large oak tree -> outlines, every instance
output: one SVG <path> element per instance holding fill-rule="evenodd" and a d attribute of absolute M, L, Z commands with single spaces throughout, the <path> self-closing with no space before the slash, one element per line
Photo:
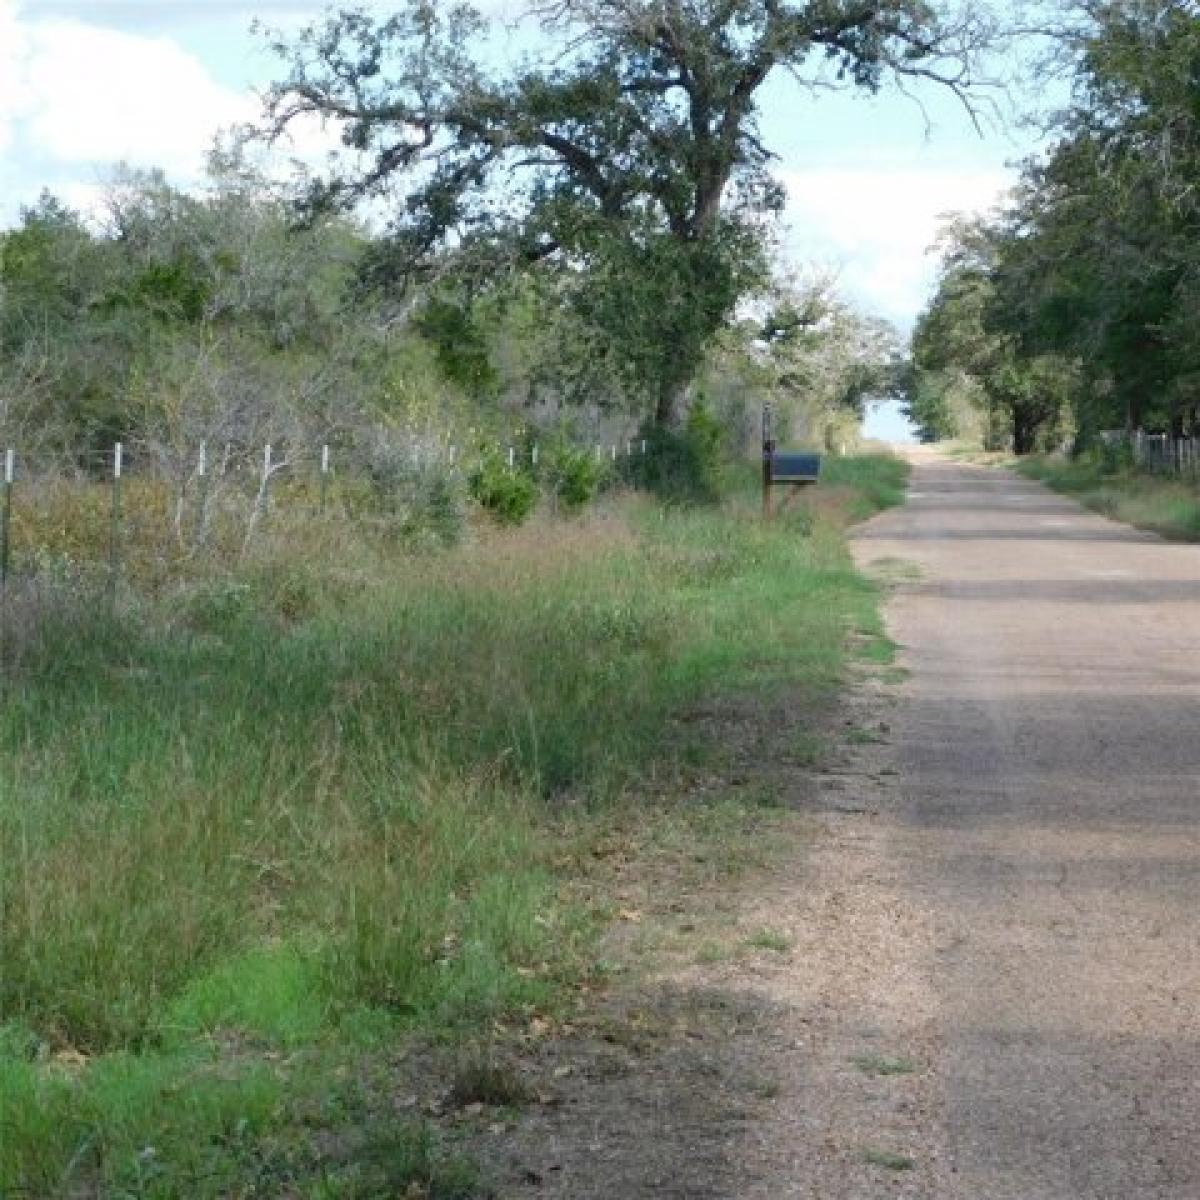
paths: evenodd
<path fill-rule="evenodd" d="M 783 202 L 758 125 L 761 89 L 774 74 L 789 74 L 797 85 L 797 119 L 819 120 L 820 90 L 829 86 L 876 90 L 885 84 L 933 81 L 967 99 L 977 59 L 991 32 L 978 4 L 955 6 L 911 0 L 566 0 L 530 8 L 533 48 L 518 67 L 500 70 L 489 65 L 487 21 L 469 6 L 412 0 L 386 20 L 348 9 L 277 45 L 287 69 L 269 95 L 274 130 L 312 113 L 341 123 L 347 154 L 305 196 L 309 210 L 350 207 L 367 198 L 387 197 L 391 215 L 385 253 L 376 258 L 376 277 L 399 284 L 448 264 L 480 281 L 503 267 L 539 262 L 571 275 L 573 297 L 595 329 L 617 344 L 660 426 L 677 422 L 709 341 L 764 276 L 769 220 Z"/>

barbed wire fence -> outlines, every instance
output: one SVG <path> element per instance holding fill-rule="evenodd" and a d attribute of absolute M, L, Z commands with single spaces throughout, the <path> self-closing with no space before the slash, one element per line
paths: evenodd
<path fill-rule="evenodd" d="M 267 441 L 259 445 L 207 440 L 174 449 L 156 441 L 133 445 L 118 440 L 110 448 L 71 454 L 68 462 L 45 454 L 23 455 L 17 445 L 4 448 L 0 503 L 0 667 L 7 661 L 13 583 L 37 574 L 41 550 L 61 563 L 77 550 L 93 583 L 102 585 L 107 604 L 115 611 L 120 602 L 131 546 L 160 559 L 164 568 L 208 554 L 244 560 L 277 506 L 285 506 L 291 518 L 327 521 L 388 520 L 387 495 L 400 479 L 418 488 L 428 478 L 465 481 L 486 466 L 543 479 L 563 447 L 592 459 L 597 469 L 614 473 L 650 450 L 643 437 L 544 443 L 526 430 L 507 443 L 476 438 L 473 429 L 463 441 L 437 435 L 411 435 L 365 445 L 305 444 Z"/>
<path fill-rule="evenodd" d="M 1103 431 L 1099 436 L 1103 444 L 1111 449 L 1127 447 L 1134 463 L 1138 468 L 1149 472 L 1200 481 L 1200 438 L 1194 435 L 1177 437 L 1170 434 L 1152 434 L 1139 430 L 1130 433 L 1124 430 Z"/>

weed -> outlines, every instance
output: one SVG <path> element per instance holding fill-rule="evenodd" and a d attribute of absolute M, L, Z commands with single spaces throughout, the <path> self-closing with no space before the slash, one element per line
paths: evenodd
<path fill-rule="evenodd" d="M 866 1074 L 883 1077 L 908 1075 L 916 1072 L 917 1068 L 913 1061 L 903 1058 L 892 1058 L 876 1055 L 866 1055 L 857 1057 L 852 1060 L 855 1066 Z"/>
<path fill-rule="evenodd" d="M 846 741 L 852 745 L 872 745 L 885 743 L 886 739 L 873 731 L 860 728 L 850 728 L 846 734 Z"/>
<path fill-rule="evenodd" d="M 748 938 L 746 943 L 752 948 L 762 950 L 781 955 L 787 954 L 792 950 L 793 941 L 791 937 L 779 931 L 764 928 Z"/>
<path fill-rule="evenodd" d="M 1182 541 L 1200 541 L 1200 489 L 1195 482 L 1171 479 L 1133 469 L 1124 458 L 1098 454 L 1073 460 L 1050 456 L 1023 460 L 1018 466 L 1021 473 L 1072 496 L 1086 507 L 1123 522 L 1158 533 L 1167 538 Z"/>
<path fill-rule="evenodd" d="M 792 753 L 793 761 L 800 765 L 812 767 L 819 763 L 826 747 L 823 739 L 814 734 L 802 731 L 795 736 L 792 741 Z"/>
<path fill-rule="evenodd" d="M 863 1151 L 863 1159 L 865 1163 L 891 1171 L 900 1172 L 913 1169 L 916 1164 L 914 1159 L 906 1155 L 890 1151 L 873 1148 L 868 1148 Z"/>
<path fill-rule="evenodd" d="M 749 1090 L 760 1099 L 767 1101 L 777 1099 L 782 1091 L 782 1086 L 778 1078 L 762 1076 L 756 1076 L 749 1081 Z"/>
<path fill-rule="evenodd" d="M 864 519 L 874 513 L 903 503 L 906 484 L 910 468 L 900 459 L 884 455 L 872 455 L 856 457 L 826 457 L 822 471 L 822 487 L 846 489 L 849 495 L 851 519 Z"/>
<path fill-rule="evenodd" d="M 469 1161 L 442 1148 L 430 1127 L 423 1123 L 401 1124 L 382 1123 L 371 1128 L 355 1156 L 356 1162 L 342 1174 L 343 1191 L 339 1194 L 352 1196 L 359 1200 L 386 1200 L 400 1196 L 419 1196 L 426 1200 L 477 1200 L 481 1194 L 478 1170 Z"/>
<path fill-rule="evenodd" d="M 475 1104 L 497 1107 L 519 1108 L 529 1103 L 534 1095 L 528 1084 L 514 1068 L 497 1060 L 489 1052 L 476 1049 L 462 1056 L 458 1062 L 451 1088 L 451 1100 L 459 1107 Z"/>

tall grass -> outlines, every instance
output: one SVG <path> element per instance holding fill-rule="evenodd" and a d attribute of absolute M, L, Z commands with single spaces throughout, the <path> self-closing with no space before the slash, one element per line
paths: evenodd
<path fill-rule="evenodd" d="M 1173 540 L 1200 541 L 1200 483 L 1173 479 L 1136 470 L 1128 466 L 1108 465 L 1100 458 L 1086 457 L 1070 460 L 1055 455 L 1024 460 L 1020 465 L 1021 472 L 1075 498 L 1086 507 L 1123 522 L 1152 531 Z"/>
<path fill-rule="evenodd" d="M 0 706 L 0 1189 L 56 1194 L 87 1185 L 132 1195 L 223 1195 L 237 1171 L 234 1140 L 253 1145 L 297 1086 L 236 1048 L 336 1046 L 366 1029 L 412 1026 L 452 1030 L 549 999 L 586 965 L 587 921 L 561 900 L 554 847 L 570 815 L 637 792 L 648 768 L 671 770 L 670 716 L 716 689 L 799 680 L 817 697 L 840 680 L 850 631 L 879 636 L 872 590 L 852 570 L 836 519 L 805 511 L 765 528 L 748 504 L 717 511 L 674 511 L 630 499 L 587 520 L 539 523 L 440 555 L 399 557 L 334 525 L 271 542 L 231 574 L 109 614 L 102 606 L 64 603 L 29 631 Z M 894 499 L 896 467 L 846 465 L 840 510 Z"/>

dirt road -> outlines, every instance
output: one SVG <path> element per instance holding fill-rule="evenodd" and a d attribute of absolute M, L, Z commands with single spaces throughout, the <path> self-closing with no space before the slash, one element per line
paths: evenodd
<path fill-rule="evenodd" d="M 933 1161 L 919 1193 L 935 1200 L 1197 1200 L 1200 1196 L 1200 548 L 1174 545 L 1109 522 L 1006 472 L 953 464 L 917 451 L 909 504 L 866 525 L 854 541 L 862 564 L 912 564 L 916 572 L 894 595 L 888 620 L 911 675 L 893 717 L 898 786 L 883 850 L 898 905 L 927 924 L 927 961 L 910 964 L 926 981 L 925 1037 L 930 1086 L 923 1139 Z"/>
<path fill-rule="evenodd" d="M 956 465 L 917 451 L 909 504 L 862 527 L 853 542 L 863 568 L 892 582 L 888 617 L 907 677 L 867 669 L 829 718 L 829 747 L 819 772 L 794 760 L 795 708 L 785 695 L 713 716 L 710 735 L 727 748 L 734 772 L 780 796 L 796 824 L 779 824 L 771 866 L 731 883 L 686 889 L 652 878 L 634 900 L 640 934 L 660 947 L 611 997 L 605 1025 L 548 1043 L 526 1067 L 552 1080 L 553 1103 L 535 1108 L 497 1149 L 498 1196 L 578 1200 L 1200 1200 L 1200 547 L 1174 546 L 1088 514 L 1069 502 L 1001 470 Z"/>

